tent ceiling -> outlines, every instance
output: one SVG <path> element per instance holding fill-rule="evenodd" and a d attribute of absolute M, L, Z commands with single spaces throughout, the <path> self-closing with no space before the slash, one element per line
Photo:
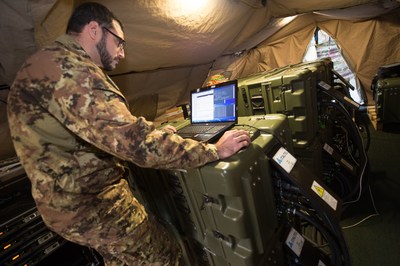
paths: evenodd
<path fill-rule="evenodd" d="M 193 10 L 188 9 L 185 5 L 175 6 L 180 0 L 122 0 L 116 1 L 98 0 L 106 5 L 123 21 L 128 45 L 126 51 L 127 57 L 113 73 L 141 72 L 165 68 L 200 65 L 209 63 L 222 55 L 250 49 L 285 25 L 288 21 L 286 16 L 316 11 L 331 17 L 354 18 L 363 19 L 367 16 L 372 16 L 385 12 L 398 5 L 398 1 L 345 0 L 325 1 L 322 7 L 320 0 L 306 0 L 302 1 L 292 0 L 283 1 L 275 0 L 268 0 L 265 8 L 259 0 L 209 0 L 205 6 L 198 6 Z M 0 3 L 0 7 L 6 15 L 0 17 L 0 29 L 3 36 L 8 36 L 0 42 L 0 61 L 1 65 L 0 84 L 11 82 L 17 70 L 26 57 L 36 49 L 52 41 L 59 35 L 64 32 L 67 20 L 73 8 L 70 0 L 21 0 L 17 1 L 5 0 Z M 86 1 L 74 1 L 75 4 Z"/>

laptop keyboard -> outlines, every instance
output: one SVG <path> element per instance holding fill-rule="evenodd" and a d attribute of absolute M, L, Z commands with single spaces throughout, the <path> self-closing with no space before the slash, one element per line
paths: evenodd
<path fill-rule="evenodd" d="M 211 134 L 216 133 L 220 130 L 224 128 L 226 126 L 221 125 L 215 126 L 217 125 L 190 125 L 192 126 L 185 127 L 179 130 L 179 133 L 207 133 Z"/>

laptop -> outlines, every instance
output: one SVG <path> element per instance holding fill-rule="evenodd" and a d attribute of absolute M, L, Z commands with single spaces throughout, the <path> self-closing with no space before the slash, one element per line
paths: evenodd
<path fill-rule="evenodd" d="M 189 138 L 203 142 L 212 142 L 218 139 L 226 131 L 234 126 L 237 122 L 237 95 L 238 89 L 237 84 L 237 80 L 233 80 L 201 88 L 191 91 L 190 100 L 190 124 L 178 130 L 177 133 L 184 138 Z"/>

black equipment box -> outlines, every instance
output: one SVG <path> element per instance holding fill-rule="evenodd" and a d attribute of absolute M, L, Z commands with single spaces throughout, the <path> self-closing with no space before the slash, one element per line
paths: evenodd
<path fill-rule="evenodd" d="M 375 106 L 377 118 L 375 119 L 379 122 L 383 124 L 396 124 L 400 123 L 400 104 L 399 106 L 400 98 L 400 77 L 393 78 L 388 78 L 377 80 L 376 86 L 375 101 Z"/>
<path fill-rule="evenodd" d="M 40 214 L 36 208 L 35 203 L 31 195 L 31 184 L 23 168 L 17 158 L 11 158 L 0 162 L 0 264 L 5 266 L 24 265 L 90 265 L 96 266 L 102 264 L 102 258 L 94 251 L 88 248 L 77 245 L 67 241 L 47 228 L 42 219 Z M 64 255 L 64 260 L 60 262 L 59 258 Z M 74 264 L 79 261 L 83 263 L 79 264 Z"/>

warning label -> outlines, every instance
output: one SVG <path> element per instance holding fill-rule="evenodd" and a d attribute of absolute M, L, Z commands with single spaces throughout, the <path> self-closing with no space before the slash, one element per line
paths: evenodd
<path fill-rule="evenodd" d="M 315 186 L 314 184 L 313 189 L 320 197 L 323 197 L 324 193 L 325 190 L 321 187 L 316 185 Z"/>
<path fill-rule="evenodd" d="M 336 210 L 338 201 L 319 184 L 314 180 L 312 184 L 311 189 L 328 204 L 332 209 Z"/>

